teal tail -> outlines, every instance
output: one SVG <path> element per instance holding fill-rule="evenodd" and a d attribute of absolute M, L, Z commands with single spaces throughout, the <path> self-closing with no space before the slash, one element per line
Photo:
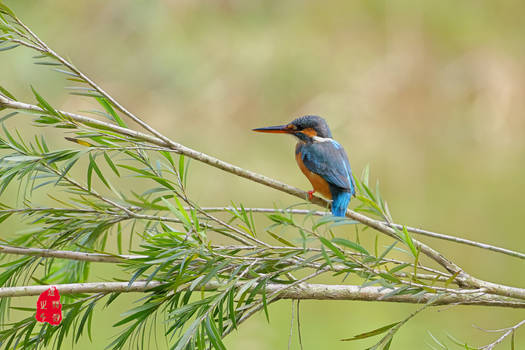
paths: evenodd
<path fill-rule="evenodd" d="M 332 190 L 332 196 L 333 200 L 331 209 L 332 213 L 334 216 L 343 217 L 345 216 L 347 208 L 351 198 L 352 194 L 349 192 L 336 191 Z"/>

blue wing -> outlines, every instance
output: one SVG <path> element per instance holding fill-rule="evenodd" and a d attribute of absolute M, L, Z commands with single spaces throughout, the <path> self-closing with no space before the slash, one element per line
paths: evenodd
<path fill-rule="evenodd" d="M 329 141 L 306 144 L 301 147 L 302 160 L 305 166 L 312 172 L 321 176 L 330 184 L 346 192 L 355 193 L 355 186 L 349 162 L 346 153 L 341 145 L 334 140 L 330 139 Z"/>

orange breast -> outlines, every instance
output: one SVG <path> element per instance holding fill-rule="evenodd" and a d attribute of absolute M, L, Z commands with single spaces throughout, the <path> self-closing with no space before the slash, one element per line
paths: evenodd
<path fill-rule="evenodd" d="M 307 169 L 302 160 L 301 152 L 296 153 L 296 160 L 299 167 L 303 173 L 308 179 L 311 183 L 315 191 L 319 193 L 328 199 L 332 199 L 332 195 L 329 186 L 328 182 L 318 175 L 314 173 Z"/>

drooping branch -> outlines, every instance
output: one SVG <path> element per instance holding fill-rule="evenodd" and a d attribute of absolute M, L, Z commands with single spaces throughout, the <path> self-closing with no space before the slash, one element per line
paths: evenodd
<path fill-rule="evenodd" d="M 354 285 L 336 285 L 303 283 L 281 291 L 277 299 L 310 300 L 344 300 L 390 302 L 424 304 L 435 298 L 437 300 L 433 305 L 466 305 L 489 306 L 512 308 L 525 308 L 525 303 L 499 299 L 498 297 L 468 293 L 469 294 L 439 295 L 432 293 L 427 293 L 421 296 L 407 294 L 403 295 L 389 295 L 394 290 L 381 287 L 365 287 Z M 62 295 L 86 293 L 107 293 L 118 292 L 122 293 L 133 292 L 146 292 L 163 284 L 157 281 L 146 282 L 142 281 L 135 281 L 131 285 L 127 282 L 101 282 L 62 284 L 54 285 Z M 0 297 L 13 297 L 36 296 L 47 290 L 51 285 L 40 285 L 38 286 L 29 286 L 7 287 L 0 288 Z M 227 285 L 217 282 L 209 282 L 201 289 L 209 292 L 219 290 Z M 272 283 L 266 285 L 266 293 L 270 294 L 280 290 L 287 285 Z M 243 283 L 239 282 L 238 287 L 242 287 Z M 188 288 L 187 284 L 179 288 Z"/>

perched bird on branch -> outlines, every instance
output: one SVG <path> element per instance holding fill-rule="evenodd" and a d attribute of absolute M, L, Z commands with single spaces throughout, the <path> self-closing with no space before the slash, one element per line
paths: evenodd
<path fill-rule="evenodd" d="M 253 131 L 269 133 L 283 133 L 295 136 L 298 140 L 295 151 L 296 159 L 300 169 L 312 184 L 313 190 L 308 192 L 309 199 L 313 199 L 313 193 L 317 192 L 328 199 L 332 199 L 331 211 L 334 216 L 344 216 L 352 195 L 355 195 L 355 184 L 348 159 L 345 151 L 339 143 L 332 139 L 332 134 L 325 120 L 318 116 L 307 115 L 296 119 L 285 125 L 275 126 L 253 129 Z"/>

